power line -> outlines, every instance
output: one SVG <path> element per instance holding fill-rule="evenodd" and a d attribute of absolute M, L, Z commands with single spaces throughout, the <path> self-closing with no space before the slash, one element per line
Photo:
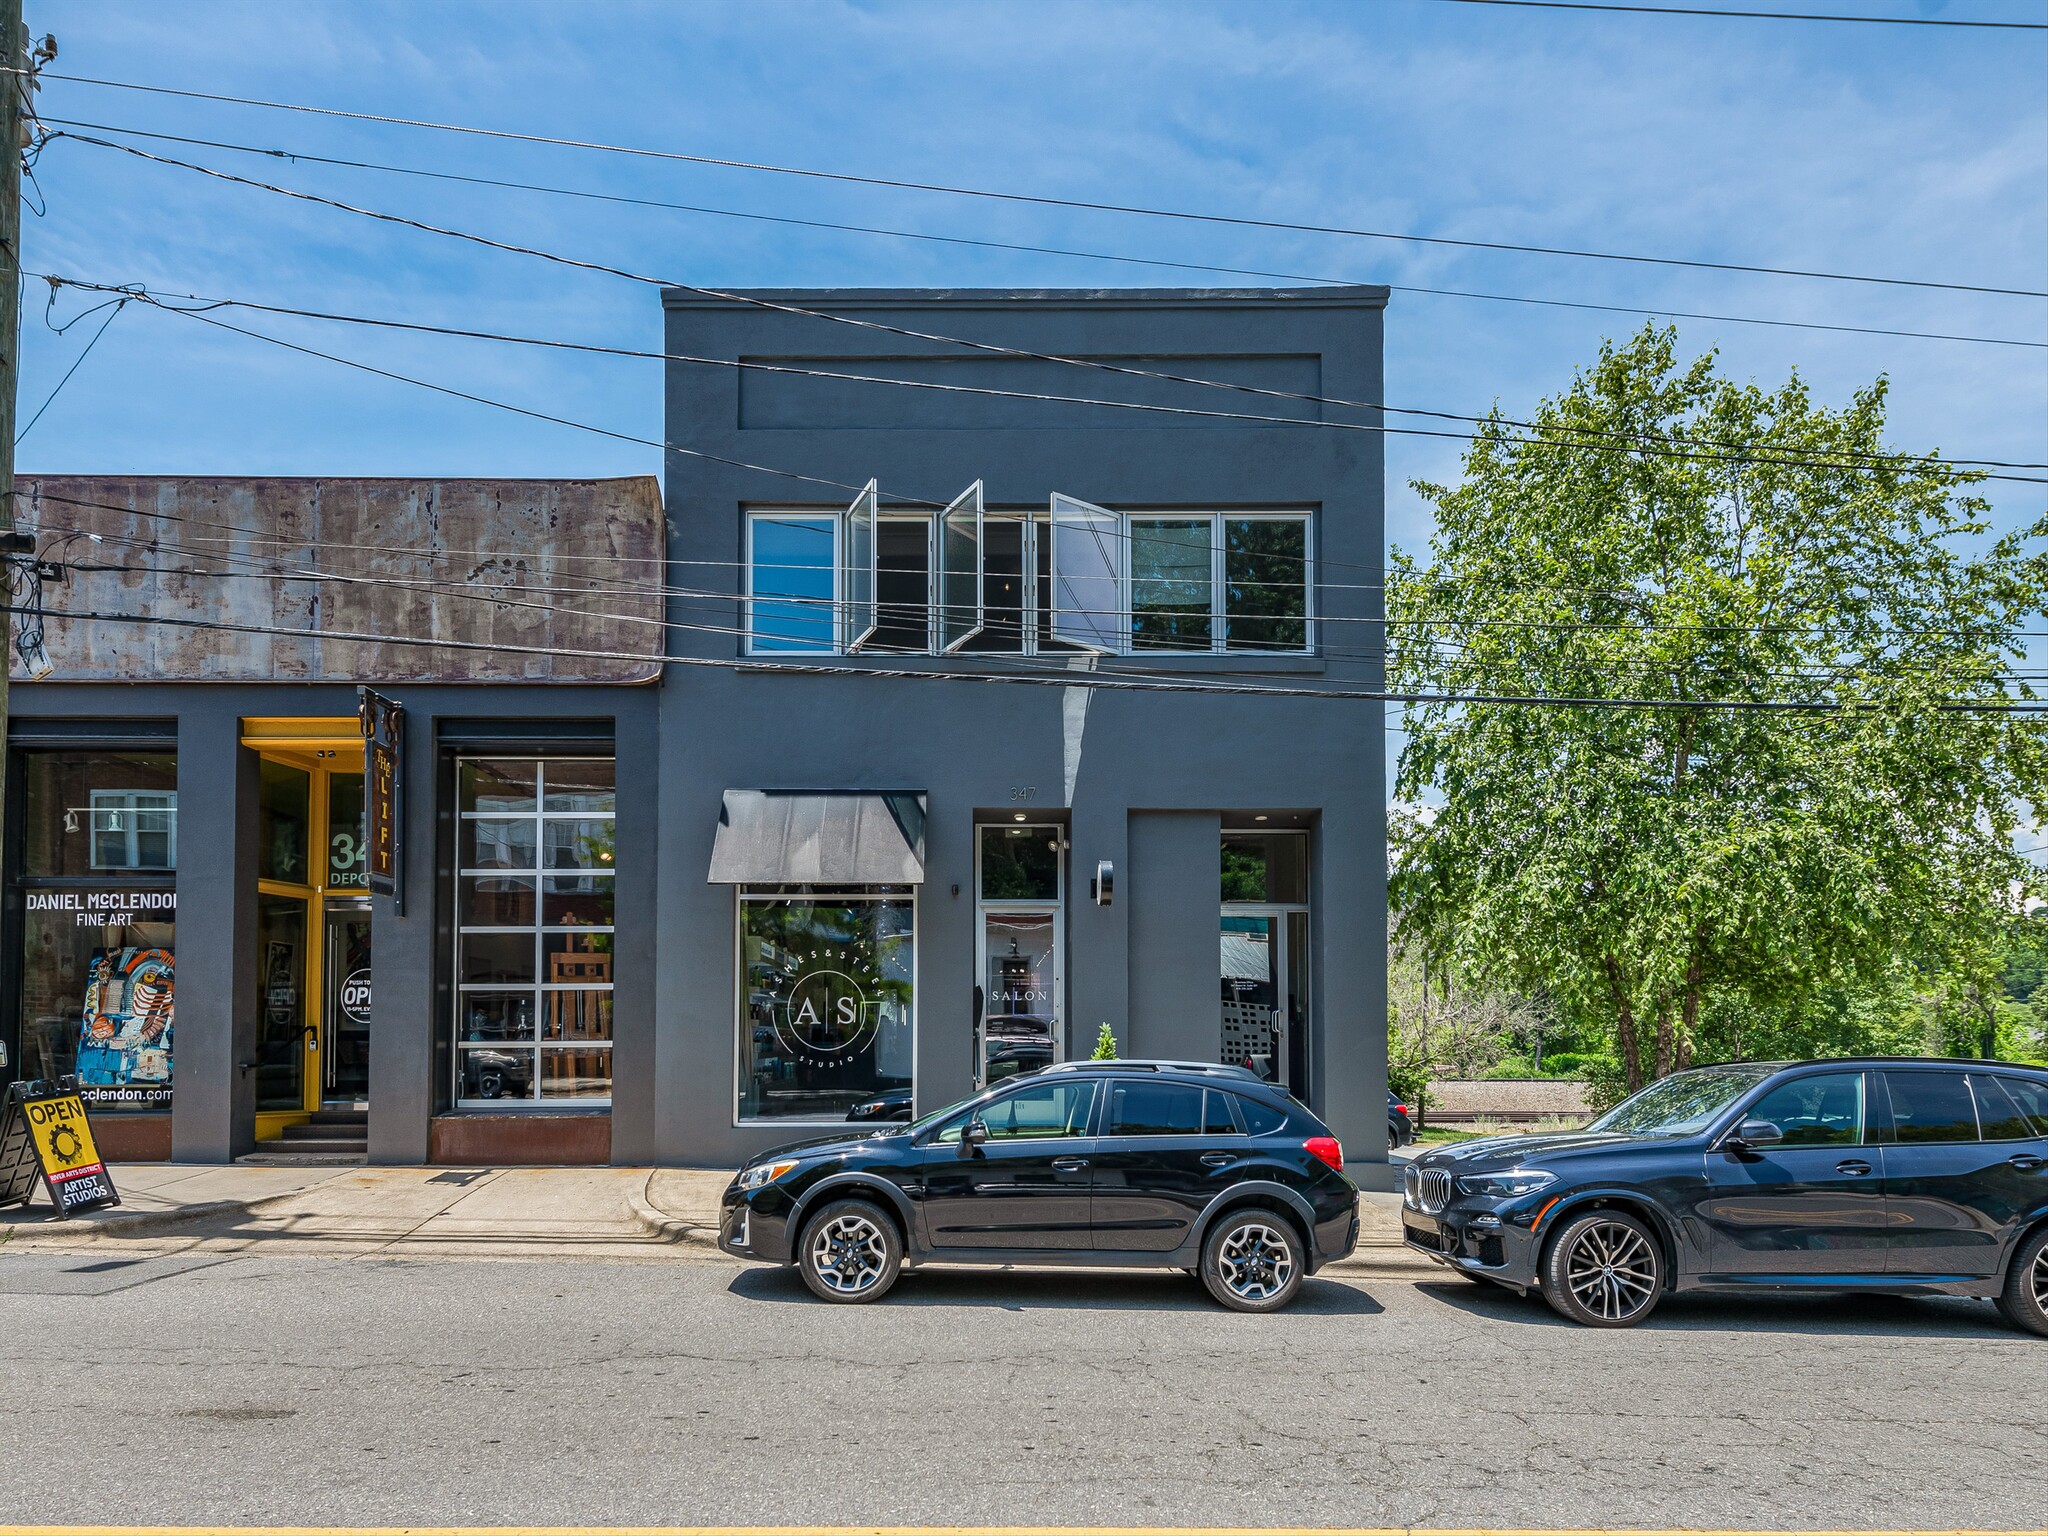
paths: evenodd
<path fill-rule="evenodd" d="M 128 302 L 126 297 L 113 301 L 110 311 L 90 339 L 28 422 L 16 435 L 17 444 L 29 434 L 83 363 Z"/>
<path fill-rule="evenodd" d="M 1769 12 L 1695 7 L 1602 3 L 1598 0 L 1445 0 L 1445 3 L 1482 4 L 1521 8 L 1720 18 L 1756 19 L 1957 28 L 2048 31 L 2048 24 L 2010 21 L 1809 13 Z"/>
<path fill-rule="evenodd" d="M 788 166 L 445 123 L 419 119 L 55 73 L 44 70 L 39 78 L 154 94 L 559 147 L 847 183 L 1034 205 L 1252 228 L 1647 265 L 2033 298 L 2048 298 L 2048 290 L 2031 289 L 1632 254 L 1372 230 L 1028 194 Z"/>
<path fill-rule="evenodd" d="M 314 154 L 56 117 L 40 117 L 40 122 L 301 162 L 578 199 L 782 225 L 994 250 L 1331 286 L 1356 286 L 1359 279 L 1239 267 L 898 229 L 730 209 Z M 2048 342 L 2007 338 L 1608 304 L 1393 283 L 1379 285 L 1400 293 L 1640 316 L 2048 350 Z"/>
<path fill-rule="evenodd" d="M 957 346 L 980 352 L 1194 386 L 1371 411 L 1387 411 L 1451 420 L 1543 430 L 1525 422 L 1330 398 L 1132 367 L 1096 359 L 1048 354 L 816 310 L 751 294 L 703 287 L 437 225 L 380 210 L 369 209 L 305 191 L 278 186 L 209 167 L 152 154 L 133 146 L 68 134 L 75 141 L 113 149 L 150 162 L 192 171 L 205 176 L 392 224 L 647 285 L 681 290 L 722 301 L 938 344 Z M 1469 441 L 1475 434 L 1369 424 L 1265 417 L 1132 402 L 1116 401 L 840 373 L 836 374 L 727 359 L 687 358 L 691 361 L 720 366 L 761 368 L 956 393 L 1009 396 L 1142 411 L 1248 420 L 1290 427 L 1321 427 Z M 1620 451 L 1650 456 L 1840 468 L 1856 467 L 1818 460 L 1760 457 L 1650 447 L 1631 439 Z M 195 302 L 272 309 L 276 312 L 355 323 L 425 330 L 438 329 L 421 323 L 337 315 L 229 300 L 199 300 Z M 1872 454 L 1859 450 L 1842 450 L 1842 456 L 1887 463 L 1976 464 L 2010 468 L 2044 468 L 2048 465 L 1982 460 L 1955 461 L 1928 456 Z M 654 358 L 672 355 L 471 331 L 478 338 Z M 205 316 L 169 305 L 143 287 L 96 284 L 61 278 L 56 280 L 94 291 L 120 293 L 200 319 Z M 2039 477 L 1992 474 L 1984 477 L 2035 482 Z M 1534 439 L 1555 446 L 1599 446 L 1595 444 L 1558 444 L 1554 440 Z M 278 340 L 255 332 L 241 332 L 264 340 Z M 691 450 L 678 450 L 712 458 L 719 457 Z M 466 334 L 444 326 L 444 334 Z"/>
<path fill-rule="evenodd" d="M 1694 699 L 1654 697 L 1606 698 L 1474 693 L 1449 694 L 1133 678 L 1062 668 L 1042 673 L 973 671 L 869 666 L 857 658 L 832 662 L 796 663 L 759 656 L 700 657 L 315 629 L 157 615 L 73 610 L 51 616 L 69 622 L 141 624 L 363 644 L 602 660 L 793 675 L 1072 687 L 1106 691 L 1221 694 L 1241 696 L 1389 702 L 1418 705 L 1439 704 L 1765 712 L 1795 714 L 1867 714 L 1884 708 L 1882 702 Z M 1939 712 L 2005 715 L 2048 713 L 2048 704 L 1945 700 L 1927 706 Z M 21 613 L 27 609 L 7 604 L 0 612 Z"/>
<path fill-rule="evenodd" d="M 37 273 L 49 282 L 96 292 L 115 292 L 173 313 L 198 316 L 220 308 L 238 308 L 291 317 L 619 357 L 879 385 L 898 388 L 1206 418 L 1263 425 L 1434 437 L 1470 442 L 1476 434 L 1391 427 L 1379 424 L 1285 417 L 970 385 L 587 343 L 224 298 L 161 294 L 137 285 L 109 285 Z M 1893 454 L 1850 449 L 1834 450 L 1832 458 L 1797 458 L 1768 453 L 1703 451 L 1737 446 L 1729 444 L 1682 445 L 1682 439 L 1657 438 L 1658 446 L 1612 432 L 1561 424 L 1546 426 L 1524 420 L 1358 402 L 1041 354 L 1026 354 L 1040 360 L 1101 367 L 1115 373 L 1370 412 L 1376 411 L 1527 431 L 1574 433 L 1569 441 L 1540 436 L 1521 440 L 1537 445 L 1582 448 L 1639 456 L 1797 467 L 1850 469 L 1870 464 L 1973 469 L 2048 469 L 2048 463 Z M 2048 478 L 1997 474 L 1983 477 L 2048 484 Z M 203 306 L 196 310 L 168 302 L 175 297 Z"/>
<path fill-rule="evenodd" d="M 1705 624 L 1646 621 L 1638 624 L 1585 620 L 1492 620 L 1436 616 L 1408 621 L 1377 616 L 1239 611 L 1228 616 L 1233 619 L 1298 621 L 1308 628 L 1348 623 L 1398 629 L 1413 626 L 1523 630 L 1546 633 L 1575 631 L 1675 634 L 1832 637 L 1840 633 L 1822 626 Z M 230 560 L 253 566 L 269 561 L 266 570 L 224 574 L 299 576 L 312 580 L 397 586 L 410 590 L 451 590 L 467 597 L 522 606 L 543 606 L 466 589 L 474 583 L 425 578 L 422 582 L 391 574 L 334 572 L 307 565 L 286 565 L 284 556 L 247 554 L 231 548 L 210 549 L 71 527 L 63 544 L 80 537 L 152 551 L 164 550 L 201 559 Z M 846 605 L 839 598 L 736 592 L 678 586 L 640 586 L 616 588 L 521 586 L 509 588 L 524 597 L 561 596 L 586 599 L 617 595 L 691 600 L 682 606 L 768 604 L 781 608 L 815 608 L 837 614 Z M 1377 661 L 1387 653 L 1381 648 L 1358 651 L 1321 646 L 1316 651 L 1254 647 L 1218 652 L 1195 648 L 1147 647 L 1151 653 L 1193 657 L 1206 654 L 1235 659 L 1262 654 Z M 1863 639 L 1912 639 L 1980 633 L 2001 643 L 2048 636 L 1987 626 L 1984 630 L 1872 628 Z M 49 501 L 126 512 L 196 528 L 216 528 L 232 534 L 261 536 L 256 530 L 173 514 L 49 496 Z M 1063 608 L 1062 613 L 1131 621 L 1147 610 Z M 650 624 L 664 621 L 602 610 L 562 609 L 583 616 Z M 269 537 L 264 542 L 353 552 L 360 546 Z M 1467 649 L 1471 643 L 1442 637 L 1419 641 L 1394 637 L 1405 648 L 1419 643 Z M 1667 664 L 1654 658 L 1602 658 L 1602 664 L 1655 667 Z M 743 637 L 754 633 L 748 628 L 683 625 Z M 881 607 L 944 607 L 928 598 L 923 603 L 883 603 Z M 1924 664 L 1899 655 L 1891 662 L 1924 671 Z M 1999 677 L 2016 678 L 2034 675 L 2000 668 Z M 61 562 L 78 571 L 94 568 L 68 559 Z M 204 577 L 213 573 L 189 570 L 169 573 Z M 47 534 L 59 531 L 44 524 L 34 531 Z M 200 540 L 226 545 L 227 539 L 210 540 L 201 532 Z M 1840 668 L 1829 667 L 1828 675 L 1840 676 Z M 1781 672 L 1775 675 L 1803 676 L 1808 674 Z M 997 657 L 1004 653 L 976 652 Z"/>

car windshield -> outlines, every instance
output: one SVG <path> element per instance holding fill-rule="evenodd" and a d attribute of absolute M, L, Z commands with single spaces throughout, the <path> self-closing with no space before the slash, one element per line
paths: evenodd
<path fill-rule="evenodd" d="M 1709 1125 L 1738 1098 L 1775 1069 L 1759 1066 L 1703 1068 L 1676 1074 L 1648 1086 L 1587 1126 L 1586 1130 L 1645 1136 L 1680 1136 L 1697 1133 Z"/>

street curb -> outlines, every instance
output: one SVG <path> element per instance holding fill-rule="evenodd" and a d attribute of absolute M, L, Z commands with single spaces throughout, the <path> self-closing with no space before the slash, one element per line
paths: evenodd
<path fill-rule="evenodd" d="M 718 1252 L 712 1229 L 669 1214 L 654 1206 L 646 1196 L 656 1171 L 650 1171 L 646 1182 L 639 1190 L 628 1190 L 628 1205 L 635 1219 L 644 1230 L 670 1243 Z"/>
<path fill-rule="evenodd" d="M 221 1200 L 202 1202 L 161 1211 L 116 1212 L 96 1220 L 73 1218 L 35 1223 L 9 1224 L 5 1230 L 9 1239 L 18 1234 L 36 1238 L 98 1235 L 113 1236 L 145 1236 L 216 1216 L 251 1214 L 304 1193 L 303 1189 L 247 1200 Z"/>

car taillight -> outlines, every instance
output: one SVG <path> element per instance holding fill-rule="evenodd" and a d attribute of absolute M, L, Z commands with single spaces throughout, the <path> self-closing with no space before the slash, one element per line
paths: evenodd
<path fill-rule="evenodd" d="M 1343 1167 L 1343 1154 L 1340 1142 L 1332 1137 L 1313 1137 L 1304 1142 L 1304 1150 L 1336 1171 L 1342 1172 Z"/>
<path fill-rule="evenodd" d="M 1410 1112 L 1409 1107 L 1405 1104 L 1397 1104 L 1394 1107 L 1394 1112 L 1404 1116 L 1408 1116 Z"/>

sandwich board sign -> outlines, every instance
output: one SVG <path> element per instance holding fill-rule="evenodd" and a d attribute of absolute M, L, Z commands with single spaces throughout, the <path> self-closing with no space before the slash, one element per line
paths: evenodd
<path fill-rule="evenodd" d="M 0 1207 L 28 1202 L 40 1178 L 59 1217 L 120 1202 L 109 1175 L 96 1150 L 88 1117 L 74 1077 L 50 1081 L 10 1084 L 0 1105 Z"/>

